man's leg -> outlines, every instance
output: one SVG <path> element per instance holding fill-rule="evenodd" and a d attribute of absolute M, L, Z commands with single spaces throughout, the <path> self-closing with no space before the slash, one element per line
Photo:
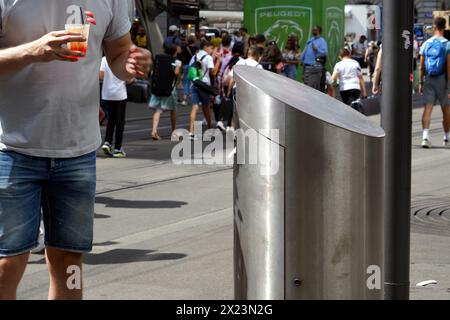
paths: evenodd
<path fill-rule="evenodd" d="M 203 112 L 204 115 L 207 122 L 208 128 L 208 129 L 212 129 L 212 121 L 211 108 L 210 103 L 206 104 L 203 104 L 202 108 Z"/>
<path fill-rule="evenodd" d="M 195 123 L 197 116 L 197 114 L 199 107 L 197 104 L 194 104 L 192 107 L 191 113 L 190 116 L 190 132 L 191 134 L 195 134 Z"/>
<path fill-rule="evenodd" d="M 95 151 L 83 156 L 67 159 L 55 159 L 50 168 L 49 181 L 44 188 L 42 205 L 46 234 L 46 257 L 50 278 L 49 299 L 82 299 L 82 276 L 81 272 L 82 254 L 92 251 L 96 180 L 96 156 Z"/>
<path fill-rule="evenodd" d="M 176 129 L 177 127 L 177 112 L 175 111 L 171 111 L 170 113 L 171 119 L 171 123 L 172 131 L 173 133 Z"/>
<path fill-rule="evenodd" d="M 24 273 L 29 256 L 29 252 L 38 245 L 41 207 L 41 185 L 48 173 L 48 163 L 46 159 L 29 157 L 10 151 L 0 151 L 0 267 L 0 299 L 15 299 L 18 285 Z"/>
<path fill-rule="evenodd" d="M 50 300 L 82 300 L 82 253 L 74 253 L 53 248 L 46 248 L 46 258 L 50 279 L 50 284 L 48 298 Z"/>
<path fill-rule="evenodd" d="M 448 135 L 450 131 L 450 106 L 447 106 L 442 108 L 443 116 L 443 126 L 445 134 Z M 447 137 L 448 139 L 448 136 Z"/>
<path fill-rule="evenodd" d="M 430 148 L 431 144 L 429 134 L 430 125 L 431 121 L 431 116 L 434 108 L 433 104 L 427 104 L 425 107 L 422 120 L 423 130 L 423 136 L 422 147 L 426 148 Z"/>
<path fill-rule="evenodd" d="M 4 258 L 0 258 L 0 300 L 16 300 L 16 294 L 19 283 L 22 278 L 25 271 L 29 256 L 29 252 L 20 256 Z"/>
<path fill-rule="evenodd" d="M 433 112 L 433 104 L 427 104 L 425 107 L 422 120 L 423 129 L 425 130 L 429 130 L 430 128 L 432 112 Z"/>

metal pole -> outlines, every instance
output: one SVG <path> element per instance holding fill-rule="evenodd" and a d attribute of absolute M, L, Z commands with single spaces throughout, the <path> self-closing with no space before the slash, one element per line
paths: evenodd
<path fill-rule="evenodd" d="M 411 198 L 411 169 L 412 147 L 411 143 L 412 129 L 412 82 L 410 77 L 412 73 L 414 0 L 396 1 L 398 0 L 383 1 L 383 74 L 382 125 L 386 132 L 386 147 L 385 194 L 385 295 L 385 300 L 409 300 L 410 274 L 410 220 Z"/>

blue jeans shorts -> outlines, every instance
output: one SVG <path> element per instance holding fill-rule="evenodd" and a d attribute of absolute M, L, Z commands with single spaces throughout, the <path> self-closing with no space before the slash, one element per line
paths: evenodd
<path fill-rule="evenodd" d="M 192 97 L 191 95 L 193 105 L 202 106 L 209 106 L 211 103 L 211 96 L 208 94 L 200 90 L 196 87 L 192 85 L 191 89 L 192 91 L 191 90 Z"/>
<path fill-rule="evenodd" d="M 0 151 L 0 257 L 7 257 L 20 255 L 28 252 L 38 246 L 39 227 L 42 213 L 45 227 L 45 246 L 80 253 L 92 251 L 94 211 L 96 184 L 96 156 L 95 152 L 80 157 L 68 159 L 58 159 L 40 158 L 23 155 L 12 151 Z"/>

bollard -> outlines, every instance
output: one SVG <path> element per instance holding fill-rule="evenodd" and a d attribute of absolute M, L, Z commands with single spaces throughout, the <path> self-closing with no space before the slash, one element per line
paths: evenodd
<path fill-rule="evenodd" d="M 235 299 L 242 300 L 363 299 L 378 300 L 383 298 L 383 200 L 382 196 L 384 165 L 383 161 L 384 131 L 371 120 L 338 101 L 313 89 L 276 74 L 245 66 L 236 66 L 237 98 L 235 116 L 235 124 L 240 135 L 246 132 L 257 132 L 258 163 L 249 163 L 254 142 L 248 137 L 237 140 L 237 153 L 234 168 L 234 251 Z M 240 153 L 247 153 L 244 161 L 238 157 Z"/>

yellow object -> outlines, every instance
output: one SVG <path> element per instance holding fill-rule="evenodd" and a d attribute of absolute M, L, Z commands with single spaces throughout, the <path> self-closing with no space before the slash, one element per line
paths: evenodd
<path fill-rule="evenodd" d="M 147 46 L 147 36 L 145 35 L 142 36 L 138 35 L 136 37 L 136 44 L 139 48 L 140 47 L 146 48 Z"/>
<path fill-rule="evenodd" d="M 214 48 L 220 48 L 221 42 L 222 44 L 222 39 L 220 38 L 213 38 L 211 41 L 212 45 L 213 43 Z"/>

